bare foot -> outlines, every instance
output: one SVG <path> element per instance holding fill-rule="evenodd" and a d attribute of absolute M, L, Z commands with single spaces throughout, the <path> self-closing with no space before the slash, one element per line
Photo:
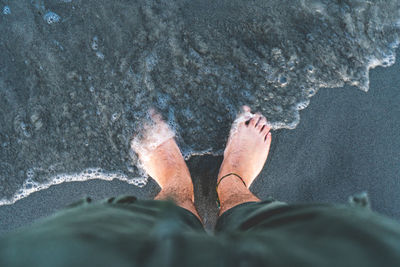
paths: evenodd
<path fill-rule="evenodd" d="M 144 135 L 140 140 L 136 138 L 132 139 L 131 147 L 139 156 L 141 166 L 146 172 L 150 176 L 158 183 L 161 188 L 160 192 L 155 199 L 172 199 L 177 205 L 189 210 L 200 219 L 200 218 L 194 206 L 194 192 L 191 177 L 188 168 L 178 147 L 174 139 L 174 134 L 163 120 L 160 115 L 153 110 L 149 110 L 152 120 L 144 125 Z"/>
<path fill-rule="evenodd" d="M 233 124 L 225 151 L 224 152 L 224 159 L 219 172 L 218 179 L 218 183 L 222 176 L 231 173 L 235 173 L 242 177 L 248 189 L 261 171 L 266 161 L 268 155 L 271 142 L 271 137 L 270 128 L 267 124 L 267 119 L 260 114 L 252 114 L 250 108 L 244 105 L 243 112 L 237 118 Z M 239 179 L 233 176 L 223 179 Z"/>

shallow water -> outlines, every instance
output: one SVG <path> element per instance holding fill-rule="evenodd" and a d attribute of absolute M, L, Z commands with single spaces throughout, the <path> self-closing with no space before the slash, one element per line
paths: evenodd
<path fill-rule="evenodd" d="M 299 110 L 306 108 L 311 98 L 322 87 L 339 87 L 349 83 L 367 92 L 369 84 L 368 69 L 378 66 L 390 66 L 395 62 L 394 51 L 399 44 L 400 28 L 400 3 L 396 1 L 318 1 L 314 0 L 290 1 L 174 1 L 170 0 L 148 1 L 62 0 L 44 1 L 36 0 L 6 1 L 1 2 L 0 27 L 0 200 L 0 204 L 9 204 L 33 192 L 61 182 L 92 179 L 121 179 L 137 185 L 144 185 L 147 179 L 136 166 L 137 158 L 130 148 L 131 135 L 138 133 L 150 107 L 157 108 L 175 131 L 178 142 L 187 158 L 194 154 L 221 154 L 230 126 L 241 105 L 247 104 L 267 117 L 274 129 L 285 128 L 294 129 L 299 122 Z"/>

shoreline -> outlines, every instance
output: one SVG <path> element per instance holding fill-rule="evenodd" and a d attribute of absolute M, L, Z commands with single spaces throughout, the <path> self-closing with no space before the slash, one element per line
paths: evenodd
<path fill-rule="evenodd" d="M 274 130 L 270 155 L 262 172 L 253 184 L 251 190 L 261 199 L 271 196 L 279 200 L 291 203 L 308 203 L 312 202 L 335 203 L 347 203 L 349 196 L 364 191 L 368 192 L 371 203 L 372 210 L 400 221 L 400 174 L 398 168 L 400 161 L 400 80 L 400 49 L 396 49 L 397 61 L 393 66 L 386 68 L 378 67 L 370 71 L 370 90 L 366 93 L 354 87 L 347 86 L 340 88 L 321 88 L 308 107 L 300 112 L 302 120 L 295 130 Z M 141 199 L 151 199 L 158 193 L 159 187 L 150 179 L 146 187 L 140 188 L 118 180 L 109 181 L 97 180 L 63 183 L 35 193 L 10 205 L 0 207 L 0 235 L 53 213 L 59 209 L 88 195 L 96 200 L 122 194 L 132 194 Z M 215 192 L 216 175 L 222 157 L 205 156 L 201 157 L 195 156 L 189 160 L 189 167 L 192 172 L 198 209 L 201 215 L 207 217 L 206 228 L 211 229 L 216 220 Z"/>

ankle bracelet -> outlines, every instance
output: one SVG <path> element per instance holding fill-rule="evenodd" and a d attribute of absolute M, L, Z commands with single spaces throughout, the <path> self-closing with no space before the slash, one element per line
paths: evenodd
<path fill-rule="evenodd" d="M 218 187 L 222 180 L 227 177 L 233 175 L 239 178 L 245 186 L 246 187 L 247 187 L 245 182 L 244 181 L 242 177 L 235 173 L 229 173 L 225 175 L 221 177 L 221 178 L 217 184 L 216 189 L 217 191 L 218 189 Z"/>
<path fill-rule="evenodd" d="M 217 192 L 218 188 L 218 187 L 222 180 L 227 177 L 233 175 L 237 177 L 242 181 L 246 188 L 247 186 L 242 177 L 235 173 L 229 173 L 227 174 L 222 177 L 221 178 L 217 184 L 216 189 Z M 218 192 L 217 194 L 217 207 L 220 208 L 220 203 L 218 195 Z"/>

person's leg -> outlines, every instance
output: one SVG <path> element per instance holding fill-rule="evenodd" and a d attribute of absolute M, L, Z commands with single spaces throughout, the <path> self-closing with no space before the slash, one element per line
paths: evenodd
<path fill-rule="evenodd" d="M 209 248 L 216 253 L 207 253 L 207 257 L 212 263 L 218 260 L 216 251 L 222 250 L 220 244 L 206 235 L 203 226 L 193 203 L 193 187 L 189 172 L 177 145 L 173 139 L 173 133 L 161 119 L 160 115 L 153 114 L 152 119 L 145 126 L 146 131 L 140 141 L 134 139 L 131 146 L 138 152 L 142 163 L 148 174 L 156 180 L 162 189 L 154 200 L 138 200 L 133 196 L 120 196 L 96 203 L 92 203 L 90 199 L 86 199 L 32 225 L 26 227 L 8 235 L 0 240 L 0 266 L 109 266 L 111 262 L 113 266 L 141 266 L 180 265 L 175 263 L 182 263 L 182 266 L 190 265 L 190 261 L 201 262 L 204 257 L 202 253 L 192 253 L 200 248 L 205 249 Z M 174 202 L 158 200 L 173 200 Z"/>
<path fill-rule="evenodd" d="M 267 124 L 267 119 L 260 114 L 252 114 L 249 107 L 243 106 L 243 112 L 237 118 L 233 124 L 230 134 L 224 153 L 224 159 L 219 171 L 217 183 L 219 183 L 217 190 L 218 196 L 220 203 L 220 216 L 226 211 L 240 204 L 248 202 L 259 202 L 260 200 L 250 192 L 249 187 L 254 180 L 261 171 L 267 158 L 271 141 L 271 137 L 270 128 Z M 233 172 L 243 178 L 243 182 L 236 175 L 229 175 L 221 180 L 221 178 Z"/>
<path fill-rule="evenodd" d="M 145 129 L 144 138 L 139 142 L 133 142 L 132 147 L 138 155 L 143 168 L 159 185 L 161 189 L 160 193 L 154 198 L 157 200 L 172 200 L 179 206 L 188 210 L 201 220 L 201 219 L 194 205 L 194 194 L 193 185 L 189 171 L 178 146 L 173 138 L 173 134 L 166 123 L 162 120 L 161 116 L 152 110 L 151 113 L 152 121 L 145 125 Z M 157 145 L 163 137 L 168 139 Z"/>
<path fill-rule="evenodd" d="M 261 201 L 247 189 L 261 170 L 267 157 L 271 140 L 268 127 L 264 126 L 267 121 L 260 115 L 252 115 L 247 107 L 234 123 L 228 143 L 224 153 L 224 159 L 217 181 L 221 181 L 217 189 L 221 207 L 216 229 L 217 236 L 226 240 L 226 246 L 230 251 L 230 259 L 238 266 L 244 265 L 249 266 L 398 266 L 400 261 L 400 223 L 374 213 L 369 210 L 341 205 L 317 204 L 299 204 L 295 205 L 283 203 L 271 198 Z M 221 178 L 233 172 L 243 178 L 244 183 L 236 175 L 230 175 L 221 180 Z"/>

